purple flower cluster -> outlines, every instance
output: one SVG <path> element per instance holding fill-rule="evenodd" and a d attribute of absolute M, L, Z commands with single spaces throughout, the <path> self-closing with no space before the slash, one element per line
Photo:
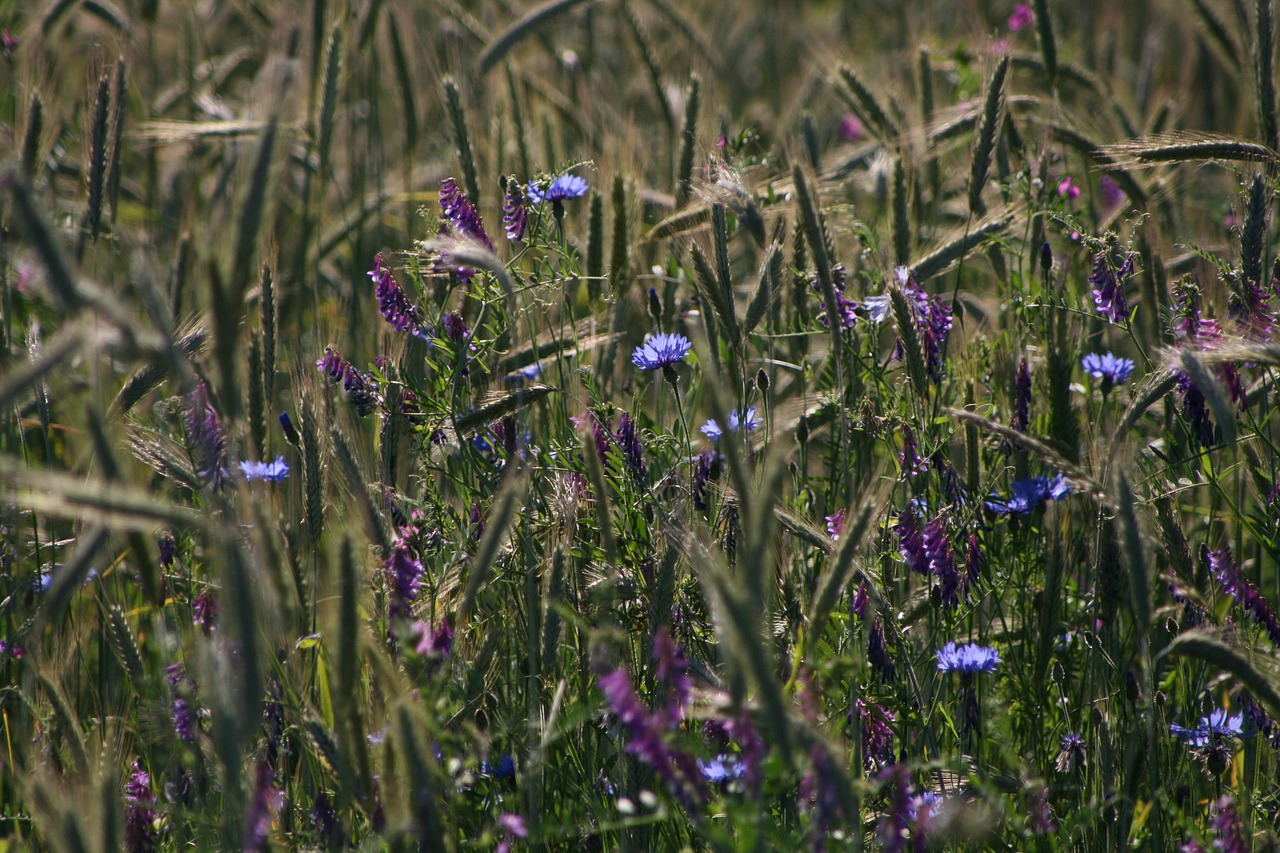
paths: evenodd
<path fill-rule="evenodd" d="M 190 702 L 190 695 L 195 687 L 185 673 L 185 666 L 181 663 L 176 663 L 166 667 L 166 677 L 172 698 L 171 707 L 171 717 L 174 730 L 180 740 L 186 743 L 195 742 L 199 730 L 198 717 Z"/>
<path fill-rule="evenodd" d="M 193 624 L 201 629 L 202 633 L 206 636 L 210 636 L 217 628 L 217 623 L 220 612 L 218 600 L 210 588 L 205 588 L 197 596 L 192 603 L 193 619 Z"/>
<path fill-rule="evenodd" d="M 414 623 L 415 635 L 420 638 L 414 649 L 419 656 L 436 657 L 442 660 L 447 660 L 451 654 L 454 632 L 448 619 L 442 619 L 434 629 L 424 622 L 420 621 Z"/>
<path fill-rule="evenodd" d="M 505 232 L 509 241 L 518 242 L 522 240 L 526 231 L 528 218 L 526 206 L 526 196 L 519 183 L 514 180 L 508 180 L 503 207 L 503 224 Z"/>
<path fill-rule="evenodd" d="M 1272 606 L 1253 583 L 1246 578 L 1235 563 L 1230 549 L 1226 548 L 1216 551 L 1210 551 L 1207 546 L 1202 546 L 1201 557 L 1207 564 L 1210 572 L 1223 589 L 1228 594 L 1263 627 L 1273 643 L 1280 649 L 1280 620 Z"/>
<path fill-rule="evenodd" d="M 375 292 L 380 312 L 388 324 L 397 332 L 407 332 L 418 338 L 425 340 L 429 338 L 429 331 L 424 329 L 420 322 L 418 309 L 411 304 L 404 289 L 395 279 L 382 254 L 378 253 L 375 257 L 374 268 L 368 274 L 375 284 Z"/>
<path fill-rule="evenodd" d="M 1036 21 L 1034 12 L 1030 4 L 1026 3 L 1019 3 L 1015 5 L 1013 12 L 1009 16 L 1007 23 L 1010 30 L 1019 31 L 1034 26 Z"/>
<path fill-rule="evenodd" d="M 183 421 L 198 474 L 203 481 L 215 489 L 220 489 L 230 481 L 230 473 L 227 466 L 227 441 L 221 425 L 220 419 L 209 398 L 207 387 L 202 379 L 184 399 Z"/>
<path fill-rule="evenodd" d="M 1006 499 L 993 493 L 992 500 L 985 501 L 986 508 L 997 515 L 1028 514 L 1046 502 L 1060 500 L 1072 491 L 1064 475 L 1058 474 L 1051 478 L 1041 475 L 1013 482 L 1011 497 Z"/>
<path fill-rule="evenodd" d="M 906 267 L 897 267 L 895 271 L 895 277 L 912 310 L 924 356 L 931 378 L 940 379 L 947 338 L 952 327 L 952 308 L 943 304 L 940 298 L 923 290 L 916 281 L 910 269 Z M 894 358 L 900 360 L 904 357 L 903 342 L 899 338 L 894 353 Z"/>
<path fill-rule="evenodd" d="M 626 751 L 651 767 L 667 785 L 672 794 L 682 805 L 690 815 L 698 815 L 706 799 L 702 771 L 692 756 L 667 744 L 666 732 L 669 716 L 666 709 L 655 713 L 649 712 L 634 691 L 630 677 L 624 669 L 615 668 L 597 677 L 598 685 L 611 710 L 625 730 L 627 739 Z"/>
<path fill-rule="evenodd" d="M 869 771 L 878 771 L 894 762 L 893 733 L 892 724 L 895 720 L 894 714 L 888 708 L 876 703 L 868 703 L 856 698 L 854 708 L 861 728 L 862 750 L 865 768 Z"/>
<path fill-rule="evenodd" d="M 929 465 L 928 460 L 919 454 L 917 441 L 913 431 L 909 424 L 904 423 L 902 427 L 903 442 L 899 457 L 901 476 L 905 478 L 917 476 L 928 470 Z"/>
<path fill-rule="evenodd" d="M 840 326 L 845 329 L 851 329 L 857 321 L 860 308 L 859 302 L 844 297 L 847 271 L 843 264 L 835 264 L 832 268 L 833 281 L 836 298 L 836 309 L 839 315 Z M 816 273 L 810 277 L 809 282 L 812 289 L 825 299 L 825 294 L 820 280 Z M 824 326 L 829 325 L 830 320 L 825 310 L 819 317 Z"/>
<path fill-rule="evenodd" d="M 423 566 L 413 553 L 408 543 L 401 538 L 393 544 L 391 554 L 384 560 L 389 592 L 388 615 L 389 621 L 410 616 L 411 606 L 418 596 Z"/>
<path fill-rule="evenodd" d="M 477 209 L 458 185 L 455 179 L 451 177 L 443 180 L 440 185 L 439 202 L 444 220 L 457 236 L 462 236 L 480 243 L 492 251 L 493 245 L 489 238 Z"/>
<path fill-rule="evenodd" d="M 643 455 L 643 448 L 633 421 L 628 414 L 624 413 L 620 419 L 619 426 L 614 438 L 630 471 L 639 486 L 643 487 L 647 480 L 647 469 Z"/>
<path fill-rule="evenodd" d="M 150 775 L 144 770 L 140 760 L 135 762 L 133 769 L 125 786 L 126 813 L 125 822 L 125 835 L 126 849 L 132 853 L 143 853 L 157 849 L 159 844 L 159 833 L 155 825 L 157 813 L 153 807 L 156 801 L 151 785 Z"/>
<path fill-rule="evenodd" d="M 342 396 L 353 408 L 359 416 L 363 417 L 373 413 L 381 401 L 375 384 L 371 375 L 358 370 L 331 346 L 327 346 L 324 355 L 316 361 L 317 369 L 328 377 L 331 383 L 339 385 Z"/>
<path fill-rule="evenodd" d="M 494 853 L 509 853 L 516 838 L 522 839 L 528 837 L 528 832 L 523 818 L 513 813 L 502 813 L 498 819 L 498 826 L 502 833 L 502 838 Z"/>
<path fill-rule="evenodd" d="M 243 850 L 257 852 L 267 848 L 267 839 L 272 821 L 283 804 L 284 793 L 276 783 L 276 774 L 267 761 L 263 760 L 258 764 L 253 794 L 245 813 L 244 839 Z"/>
<path fill-rule="evenodd" d="M 1259 283 L 1240 277 L 1234 284 L 1229 299 L 1228 313 L 1248 338 L 1265 342 L 1271 339 L 1275 318 L 1268 304 L 1272 295 L 1269 291 L 1263 289 Z"/>
<path fill-rule="evenodd" d="M 710 483 L 718 478 L 720 474 L 721 464 L 720 454 L 712 450 L 702 450 L 695 461 L 691 489 L 695 507 L 700 510 L 707 510 L 707 488 Z"/>
<path fill-rule="evenodd" d="M 971 555 L 968 560 L 973 564 L 965 574 L 961 574 L 957 567 L 955 553 L 951 543 L 946 515 L 941 513 L 921 528 L 913 510 L 907 509 L 900 514 L 895 530 L 899 538 L 899 551 L 909 568 L 916 573 L 935 576 L 939 580 L 942 603 L 948 607 L 954 607 L 962 600 L 967 600 L 969 580 L 980 570 L 981 554 Z M 976 540 L 969 544 L 976 549 Z"/>
<path fill-rule="evenodd" d="M 451 177 L 443 180 L 440 185 L 439 202 L 442 212 L 442 219 L 439 231 L 439 235 L 448 235 L 478 243 L 493 252 L 493 245 L 486 231 L 477 209 L 458 185 L 455 179 Z M 453 273 L 459 282 L 465 284 L 472 278 L 474 271 L 468 267 L 454 266 L 446 255 L 442 254 L 437 267 L 447 269 Z"/>
<path fill-rule="evenodd" d="M 1131 253 L 1126 256 L 1119 267 L 1113 269 L 1106 251 L 1101 251 L 1094 255 L 1092 272 L 1088 282 L 1094 286 L 1092 293 L 1096 313 L 1100 314 L 1113 324 L 1128 322 L 1129 313 L 1123 290 L 1123 283 L 1133 274 L 1135 256 Z"/>

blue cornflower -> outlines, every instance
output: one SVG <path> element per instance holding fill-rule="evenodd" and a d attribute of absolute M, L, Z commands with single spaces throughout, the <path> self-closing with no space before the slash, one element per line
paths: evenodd
<path fill-rule="evenodd" d="M 958 672 L 967 675 L 979 672 L 994 672 L 997 664 L 1002 660 L 994 648 L 971 644 L 959 647 L 952 641 L 937 651 L 938 670 L 945 673 Z"/>
<path fill-rule="evenodd" d="M 539 204 L 545 201 L 557 203 L 567 199 L 577 198 L 585 195 L 588 190 L 588 185 L 585 179 L 566 172 L 557 176 L 550 181 L 545 190 L 540 187 L 536 181 L 530 181 L 526 191 L 529 201 L 534 204 Z"/>
<path fill-rule="evenodd" d="M 244 477 L 248 481 L 261 480 L 271 482 L 282 482 L 288 475 L 291 469 L 283 456 L 277 456 L 273 462 L 256 461 L 248 460 L 240 462 L 239 466 Z"/>
<path fill-rule="evenodd" d="M 721 754 L 712 760 L 697 759 L 698 766 L 705 780 L 713 784 L 723 784 L 740 779 L 745 775 L 746 769 L 745 764 L 735 756 L 730 754 Z"/>
<path fill-rule="evenodd" d="M 1215 738 L 1240 738 L 1243 734 L 1243 714 L 1229 715 L 1226 710 L 1220 709 L 1212 712 L 1209 716 L 1200 718 L 1199 724 L 1196 728 L 1190 729 L 1174 724 L 1170 724 L 1171 735 L 1177 737 L 1193 747 L 1202 747 L 1207 745 Z"/>
<path fill-rule="evenodd" d="M 867 311 L 868 317 L 874 324 L 879 324 L 888 319 L 891 313 L 891 301 L 888 295 L 866 297 L 863 301 L 861 306 Z"/>
<path fill-rule="evenodd" d="M 692 348 L 691 342 L 682 335 L 662 333 L 651 337 L 643 344 L 635 349 L 632 356 L 633 363 L 644 372 L 675 365 L 683 361 Z"/>
<path fill-rule="evenodd" d="M 1127 381 L 1132 374 L 1134 367 L 1134 362 L 1129 359 L 1118 357 L 1110 353 L 1089 353 L 1083 357 L 1081 364 L 1086 373 L 1092 377 L 1104 380 L 1104 387 L 1109 384 L 1121 384 Z"/>
<path fill-rule="evenodd" d="M 1084 739 L 1080 734 L 1072 732 L 1063 735 L 1060 739 L 1060 751 L 1055 759 L 1055 766 L 1059 773 L 1073 772 L 1085 766 L 1087 760 L 1086 745 Z"/>
<path fill-rule="evenodd" d="M 1064 475 L 1059 474 L 1051 478 L 1041 475 L 1017 481 L 1012 485 L 1012 496 L 1006 500 L 997 495 L 993 495 L 994 499 L 984 502 L 987 509 L 999 515 L 1016 514 L 1027 514 L 1046 502 L 1060 500 L 1072 491 Z"/>
<path fill-rule="evenodd" d="M 750 406 L 744 411 L 735 411 L 730 413 L 728 421 L 728 432 L 735 432 L 742 428 L 749 432 L 757 429 L 764 422 L 757 417 L 757 407 Z M 700 430 L 705 435 L 712 441 L 716 441 L 721 438 L 725 431 L 715 419 L 708 419 Z"/>

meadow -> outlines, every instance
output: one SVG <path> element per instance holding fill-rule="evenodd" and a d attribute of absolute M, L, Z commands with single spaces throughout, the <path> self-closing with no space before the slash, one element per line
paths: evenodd
<path fill-rule="evenodd" d="M 1036 0 L 731 0 L 0 1 L 0 850 L 732 851 L 823 850 L 1280 850 L 1280 259 L 1276 219 L 1280 150 L 1273 0 Z"/>

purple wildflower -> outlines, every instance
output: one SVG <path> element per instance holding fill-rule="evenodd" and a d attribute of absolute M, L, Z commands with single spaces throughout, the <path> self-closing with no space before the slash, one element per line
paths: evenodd
<path fill-rule="evenodd" d="M 1127 322 L 1129 314 L 1123 291 L 1123 283 L 1133 273 L 1134 255 L 1129 253 L 1118 268 L 1112 269 L 1106 251 L 1100 251 L 1094 256 L 1093 271 L 1089 278 L 1089 283 L 1095 286 L 1092 292 L 1096 312 L 1105 317 L 1112 325 Z"/>
<path fill-rule="evenodd" d="M 1032 795 L 1028 808 L 1028 825 L 1034 835 L 1042 835 L 1053 832 L 1056 828 L 1049 808 L 1048 799 L 1049 791 L 1047 787 L 1042 786 Z"/>
<path fill-rule="evenodd" d="M 1015 31 L 1019 31 L 1035 25 L 1035 14 L 1030 4 L 1026 3 L 1017 3 L 1007 21 L 1009 29 Z"/>
<path fill-rule="evenodd" d="M 940 379 L 946 342 L 952 326 L 952 308 L 943 304 L 939 297 L 929 294 L 918 285 L 909 267 L 897 267 L 894 272 L 897 281 L 912 310 L 924 356 L 931 378 Z M 899 338 L 893 357 L 900 360 L 904 357 L 903 342 Z"/>
<path fill-rule="evenodd" d="M 389 585 L 389 605 L 388 616 L 389 620 L 409 616 L 411 604 L 417 599 L 423 568 L 422 564 L 412 553 L 407 543 L 403 539 L 393 543 L 391 555 L 385 560 L 385 569 Z"/>
<path fill-rule="evenodd" d="M 326 841 L 334 848 L 338 847 L 338 820 L 336 811 L 330 798 L 326 791 L 321 791 L 315 796 L 314 804 L 309 816 L 312 828 L 320 839 Z"/>
<path fill-rule="evenodd" d="M 1215 438 L 1215 427 L 1208 408 L 1207 399 L 1185 371 L 1174 371 L 1177 381 L 1177 389 L 1182 398 L 1182 415 L 1190 424 L 1192 435 L 1200 446 L 1207 448 L 1213 445 Z"/>
<path fill-rule="evenodd" d="M 261 461 L 246 460 L 239 463 L 239 467 L 246 481 L 260 480 L 270 482 L 281 482 L 289 475 L 290 467 L 283 456 L 277 456 L 274 462 L 269 463 Z"/>
<path fill-rule="evenodd" d="M 376 387 L 371 376 L 360 371 L 353 366 L 332 346 L 327 346 L 324 355 L 316 361 L 317 369 L 326 375 L 332 384 L 339 385 L 342 396 L 354 409 L 359 416 L 363 417 L 373 413 L 380 401 Z"/>
<path fill-rule="evenodd" d="M 171 718 L 175 732 L 181 741 L 190 743 L 196 740 L 199 729 L 198 717 L 190 702 L 190 696 L 193 686 L 185 673 L 185 666 L 181 663 L 176 663 L 166 667 L 166 677 L 172 697 L 171 708 Z"/>
<path fill-rule="evenodd" d="M 946 528 L 945 516 L 940 515 L 927 524 L 923 532 L 924 551 L 927 556 L 929 572 L 936 576 L 940 581 L 942 602 L 945 607 L 956 607 L 962 598 L 968 598 L 963 577 L 957 571 L 954 554 Z"/>
<path fill-rule="evenodd" d="M 644 461 L 643 448 L 636 430 L 634 421 L 625 412 L 620 419 L 618 430 L 614 437 L 631 472 L 637 483 L 642 486 L 647 482 L 647 468 Z"/>
<path fill-rule="evenodd" d="M 192 603 L 193 619 L 193 624 L 199 627 L 205 636 L 210 636 L 217 628 L 217 623 L 220 612 L 218 600 L 212 590 L 204 588 L 197 596 Z"/>
<path fill-rule="evenodd" d="M 707 510 L 707 490 L 708 484 L 717 479 L 720 473 L 720 455 L 712 450 L 705 450 L 700 452 L 695 462 L 694 467 L 692 486 L 692 493 L 695 507 L 700 510 Z"/>
<path fill-rule="evenodd" d="M 651 337 L 635 349 L 632 356 L 632 361 L 635 366 L 646 372 L 661 368 L 672 367 L 684 360 L 692 348 L 691 342 L 680 334 L 659 334 Z"/>
<path fill-rule="evenodd" d="M 1125 201 L 1126 195 L 1117 182 L 1109 176 L 1105 175 L 1099 179 L 1099 186 L 1104 208 L 1109 210 L 1118 206 Z"/>
<path fill-rule="evenodd" d="M 881 819 L 878 831 L 878 837 L 883 849 L 888 853 L 900 853 L 906 849 L 914 817 L 912 807 L 912 794 L 913 790 L 908 769 L 900 765 L 892 765 L 882 770 L 876 778 L 889 787 L 889 803 L 885 814 Z"/>
<path fill-rule="evenodd" d="M 980 672 L 993 673 L 1001 659 L 997 651 L 992 647 L 986 647 L 975 644 L 958 646 L 953 641 L 937 651 L 937 669 L 944 673 L 957 672 L 963 675 L 969 675 Z"/>
<path fill-rule="evenodd" d="M 1260 283 L 1240 277 L 1232 289 L 1229 299 L 1229 315 L 1250 339 L 1262 341 L 1270 340 L 1275 319 L 1268 305 L 1272 294 L 1261 287 Z"/>
<path fill-rule="evenodd" d="M 832 266 L 833 283 L 836 296 L 836 309 L 839 314 L 839 321 L 842 328 L 852 329 L 858 318 L 859 303 L 843 296 L 846 286 L 846 269 L 844 265 L 838 263 Z M 825 299 L 825 294 L 820 280 L 816 273 L 809 278 L 810 286 L 821 296 Z M 824 326 L 829 325 L 829 318 L 825 310 L 819 317 Z"/>
<path fill-rule="evenodd" d="M 901 475 L 904 479 L 910 476 L 918 476 L 928 470 L 928 460 L 919 454 L 917 442 L 913 431 L 909 424 L 904 423 L 902 427 L 903 441 L 902 448 L 899 454 L 899 459 Z"/>
<path fill-rule="evenodd" d="M 651 767 L 667 784 L 669 789 L 690 815 L 698 814 L 706 798 L 700 770 L 692 757 L 669 746 L 665 737 L 665 714 L 650 714 L 635 693 L 629 676 L 623 669 L 615 669 L 598 676 L 598 684 L 612 711 L 627 732 L 626 751 Z"/>
<path fill-rule="evenodd" d="M 210 401 L 207 387 L 202 379 L 186 397 L 183 415 L 184 425 L 192 450 L 198 473 L 202 480 L 215 489 L 220 489 L 231 479 L 227 466 L 227 441 L 217 413 Z"/>
<path fill-rule="evenodd" d="M 866 612 L 869 601 L 869 588 L 865 580 L 861 580 L 858 586 L 851 601 L 851 612 L 857 616 L 860 620 L 864 620 L 868 617 Z"/>
<path fill-rule="evenodd" d="M 1273 643 L 1280 649 L 1280 619 L 1271 605 L 1255 585 L 1243 574 L 1235 563 L 1229 547 L 1218 551 L 1210 551 L 1207 546 L 1202 546 L 1201 555 L 1215 579 L 1229 595 L 1263 627 Z"/>
<path fill-rule="evenodd" d="M 893 731 L 891 725 L 895 719 L 892 711 L 882 705 L 873 703 L 869 704 L 860 699 L 856 699 L 854 707 L 860 723 L 864 764 L 867 770 L 874 772 L 894 762 Z"/>
<path fill-rule="evenodd" d="M 157 543 L 159 554 L 159 561 L 162 567 L 166 569 L 172 568 L 175 559 L 177 547 L 176 541 L 172 534 L 166 532 L 157 538 Z"/>
<path fill-rule="evenodd" d="M 1210 822 L 1210 828 L 1216 837 L 1213 843 L 1213 849 L 1222 853 L 1248 853 L 1253 848 L 1245 835 L 1245 829 L 1243 823 L 1235 811 L 1232 799 L 1229 795 L 1224 795 L 1214 803 L 1214 815 Z"/>
<path fill-rule="evenodd" d="M 388 324 L 397 332 L 408 332 L 416 337 L 424 339 L 428 337 L 427 332 L 420 326 L 418 309 L 410 303 L 406 293 L 403 288 L 396 280 L 390 268 L 386 266 L 384 256 L 380 252 L 375 257 L 374 268 L 368 274 L 375 284 L 375 292 L 380 312 Z"/>
<path fill-rule="evenodd" d="M 865 135 L 865 130 L 861 121 L 858 116 L 852 113 L 846 113 L 841 118 L 839 128 L 840 136 L 848 142 L 856 142 L 862 139 Z"/>
<path fill-rule="evenodd" d="M 976 532 L 971 532 L 968 539 L 965 564 L 967 577 L 966 585 L 972 585 L 978 581 L 986 562 L 986 558 L 981 549 L 980 543 Z"/>
<path fill-rule="evenodd" d="M 443 180 L 440 185 L 439 202 L 444 219 L 456 235 L 466 237 L 482 244 L 492 252 L 494 247 L 487 234 L 477 209 L 458 185 L 455 179 L 451 177 Z"/>
<path fill-rule="evenodd" d="M 157 814 L 153 806 L 156 800 L 151 784 L 151 777 L 143 768 L 140 760 L 136 760 L 125 787 L 126 814 L 125 823 L 125 833 L 126 849 L 132 853 L 140 853 L 157 849 L 159 842 L 159 834 L 155 825 Z"/>
<path fill-rule="evenodd" d="M 420 638 L 415 650 L 420 656 L 435 656 L 441 659 L 449 659 L 451 652 L 454 632 L 447 618 L 441 620 L 439 624 L 433 629 L 425 623 L 419 622 L 414 625 Z"/>
<path fill-rule="evenodd" d="M 528 838 L 528 832 L 523 818 L 513 813 L 502 813 L 498 819 L 498 827 L 502 831 L 503 837 L 496 849 L 496 853 L 509 853 L 513 841 L 517 838 Z"/>
<path fill-rule="evenodd" d="M 1103 388 L 1104 392 L 1114 385 L 1123 384 L 1131 377 L 1134 367 L 1134 362 L 1129 359 L 1117 357 L 1111 353 L 1089 353 L 1084 356 L 1081 363 L 1085 372 L 1092 377 L 1103 380 Z"/>
<path fill-rule="evenodd" d="M 846 509 L 840 508 L 835 514 L 825 517 L 826 526 L 826 530 L 830 538 L 834 540 L 838 540 L 845 520 Z"/>
<path fill-rule="evenodd" d="M 831 827 L 837 825 L 845 815 L 835 787 L 834 776 L 838 772 L 828 751 L 820 744 L 815 744 L 810 752 L 811 770 L 801 781 L 800 795 L 803 802 L 812 803 L 814 815 L 812 828 L 813 838 L 813 849 L 820 852 L 826 849 L 826 839 Z"/>
<path fill-rule="evenodd" d="M 924 534 L 913 510 L 907 509 L 902 512 L 895 527 L 895 531 L 899 538 L 899 551 L 911 570 L 921 574 L 927 574 L 929 570 L 930 555 L 925 543 Z"/>
<path fill-rule="evenodd" d="M 1070 176 L 1066 176 L 1057 186 L 1057 194 L 1061 197 L 1071 200 L 1078 198 L 1081 192 L 1080 187 L 1074 184 L 1073 180 Z"/>
<path fill-rule="evenodd" d="M 514 180 L 508 180 L 503 209 L 504 214 L 503 219 L 504 230 L 509 241 L 519 242 L 523 239 L 527 226 L 526 196 L 520 184 Z"/>
<path fill-rule="evenodd" d="M 268 836 L 272 820 L 283 804 L 283 792 L 276 784 L 276 774 L 267 761 L 259 761 L 253 794 L 245 814 L 244 840 L 243 851 L 260 851 L 266 849 Z"/>
<path fill-rule="evenodd" d="M 463 191 L 459 188 L 455 179 L 447 177 L 440 185 L 439 202 L 442 212 L 442 219 L 439 230 L 440 235 L 452 235 L 458 238 L 473 241 L 493 252 L 493 246 L 485 230 L 478 211 Z M 454 266 L 447 253 L 442 253 L 436 268 L 450 270 L 460 283 L 467 284 L 475 273 L 470 267 Z"/>
<path fill-rule="evenodd" d="M 896 680 L 896 668 L 885 642 L 884 630 L 880 618 L 875 618 L 872 624 L 868 640 L 868 660 L 874 673 L 876 673 L 883 684 L 893 684 Z"/>
<path fill-rule="evenodd" d="M 655 634 L 652 653 L 656 678 L 665 684 L 669 691 L 668 701 L 665 710 L 667 727 L 673 726 L 683 718 L 692 694 L 692 682 L 688 674 L 688 663 L 683 653 L 675 643 L 664 627 Z"/>

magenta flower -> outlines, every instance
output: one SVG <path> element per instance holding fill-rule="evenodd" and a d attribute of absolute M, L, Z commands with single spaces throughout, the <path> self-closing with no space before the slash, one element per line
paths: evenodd
<path fill-rule="evenodd" d="M 1035 25 L 1035 14 L 1030 4 L 1026 3 L 1020 3 L 1015 5 L 1014 9 L 1008 19 L 1008 28 L 1014 31 L 1019 31 Z"/>
<path fill-rule="evenodd" d="M 1057 189 L 1058 195 L 1069 200 L 1073 200 L 1079 197 L 1081 191 L 1079 187 L 1075 185 L 1071 177 L 1067 176 L 1058 184 Z"/>

